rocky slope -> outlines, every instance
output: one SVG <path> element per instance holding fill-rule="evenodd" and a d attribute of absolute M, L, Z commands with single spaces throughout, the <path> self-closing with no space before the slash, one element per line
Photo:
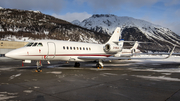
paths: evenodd
<path fill-rule="evenodd" d="M 13 40 L 27 41 L 43 39 L 50 39 L 65 40 L 78 41 L 82 42 L 99 43 L 103 43 L 107 41 L 109 39 L 109 35 L 98 33 L 100 32 L 95 32 L 70 23 L 66 21 L 59 19 L 56 18 L 52 16 L 43 14 L 41 12 L 37 11 L 18 10 L 14 9 L 8 9 L 0 8 L 0 40 Z"/>
<path fill-rule="evenodd" d="M 93 30 L 97 32 L 104 33 L 111 35 L 116 27 L 121 27 L 122 29 L 122 33 L 121 38 L 126 40 L 129 41 L 134 41 L 149 42 L 153 42 L 151 43 L 145 44 L 141 44 L 139 48 L 142 50 L 162 51 L 167 51 L 175 45 L 180 46 L 180 36 L 179 36 L 170 30 L 170 29 L 157 25 L 151 23 L 143 20 L 136 19 L 129 17 L 119 17 L 114 15 L 104 14 L 98 15 L 100 14 L 96 14 L 91 17 L 82 21 L 82 22 L 77 21 L 77 20 L 72 22 L 72 23 L 88 29 Z M 175 51 L 179 51 L 177 47 Z"/>

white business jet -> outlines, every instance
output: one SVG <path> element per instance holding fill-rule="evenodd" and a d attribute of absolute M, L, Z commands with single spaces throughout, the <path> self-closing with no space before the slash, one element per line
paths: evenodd
<path fill-rule="evenodd" d="M 119 37 L 120 37 L 122 31 L 121 28 L 117 27 L 113 34 L 107 43 L 103 44 L 84 43 L 80 42 L 61 41 L 57 40 L 41 40 L 33 42 L 28 43 L 27 45 L 21 48 L 13 50 L 5 54 L 5 56 L 10 58 L 23 60 L 24 63 L 31 63 L 31 60 L 35 60 L 37 61 L 36 66 L 37 64 L 37 70 L 38 72 L 41 71 L 40 66 L 42 66 L 41 61 L 42 60 L 46 60 L 49 64 L 51 60 L 71 61 L 75 62 L 75 67 L 79 67 L 80 65 L 79 61 L 80 62 L 87 61 L 96 61 L 97 63 L 96 67 L 99 68 L 103 68 L 103 61 L 119 60 L 126 59 L 132 59 L 126 55 L 126 57 L 123 56 L 123 53 L 132 52 L 132 54 L 137 46 L 138 46 L 136 41 L 134 45 L 130 50 L 127 50 L 123 49 L 123 45 L 124 41 L 123 40 L 119 41 Z"/>

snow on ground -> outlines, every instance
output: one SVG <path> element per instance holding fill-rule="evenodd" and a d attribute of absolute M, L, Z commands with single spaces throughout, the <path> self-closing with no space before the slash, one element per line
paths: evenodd
<path fill-rule="evenodd" d="M 27 93 L 32 93 L 34 91 L 32 90 L 25 90 L 22 92 Z"/>
<path fill-rule="evenodd" d="M 158 81 L 180 81 L 180 79 L 178 78 L 174 78 L 169 76 L 174 74 L 172 73 L 178 73 L 179 75 L 180 71 L 180 68 L 177 67 L 180 67 L 180 66 L 176 67 L 167 68 L 162 66 L 162 68 L 156 68 L 152 67 L 151 69 L 151 67 L 147 68 L 135 67 L 137 68 L 129 68 L 130 70 L 135 71 L 150 72 L 157 72 L 161 74 L 161 76 L 143 75 L 132 75 L 132 76 L 145 79 L 149 80 Z M 166 59 L 159 59 L 155 60 L 157 59 L 153 60 L 154 59 L 148 60 L 141 60 L 137 61 L 137 64 L 148 65 L 158 65 L 172 63 L 170 64 L 176 63 L 180 63 L 180 56 L 171 56 L 170 58 Z M 139 57 L 143 58 L 141 57 L 146 58 L 144 57 L 149 58 L 155 58 L 164 57 L 166 56 L 161 56 L 157 55 L 157 56 L 146 55 L 142 56 L 144 55 L 140 56 Z"/>
<path fill-rule="evenodd" d="M 62 74 L 61 70 L 60 72 L 56 71 L 51 71 L 53 72 L 47 72 L 45 73 L 50 73 L 58 75 L 58 74 Z"/>
<path fill-rule="evenodd" d="M 0 101 L 5 101 L 9 99 L 17 97 L 16 95 L 19 93 L 12 93 L 4 92 L 0 92 Z"/>
<path fill-rule="evenodd" d="M 133 56 L 133 58 L 139 58 L 139 60 L 133 60 L 131 61 L 144 62 L 155 62 L 159 63 L 158 62 L 160 63 L 165 62 L 163 63 L 174 62 L 180 63 L 180 56 L 174 56 L 174 55 L 169 57 L 169 58 L 166 59 L 166 57 L 169 55 L 139 55 L 137 56 Z M 147 58 L 145 59 L 140 59 L 142 58 Z M 158 58 L 156 59 L 154 59 L 154 58 Z M 152 58 L 153 58 L 152 60 L 151 58 Z"/>
<path fill-rule="evenodd" d="M 10 76 L 10 79 L 13 79 L 19 76 L 21 76 L 21 73 L 18 74 Z"/>
<path fill-rule="evenodd" d="M 149 79 L 148 80 L 163 81 L 161 80 L 170 81 L 180 81 L 180 79 L 176 78 L 172 78 L 163 76 L 144 76 L 136 75 L 132 75 L 139 78 Z"/>

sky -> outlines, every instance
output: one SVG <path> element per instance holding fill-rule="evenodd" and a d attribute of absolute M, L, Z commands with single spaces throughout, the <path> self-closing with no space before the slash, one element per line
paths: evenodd
<path fill-rule="evenodd" d="M 27 10 L 31 10 L 40 11 L 45 14 L 51 15 L 61 19 L 66 20 L 70 22 L 74 20 L 77 20 L 82 21 L 87 18 L 91 17 L 94 14 L 113 14 L 117 16 L 124 16 L 133 17 L 133 18 L 145 20 L 154 24 L 160 25 L 161 26 L 166 27 L 175 32 L 175 33 L 180 35 L 180 0 L 0 0 L 0 7 L 7 8 L 16 9 Z"/>

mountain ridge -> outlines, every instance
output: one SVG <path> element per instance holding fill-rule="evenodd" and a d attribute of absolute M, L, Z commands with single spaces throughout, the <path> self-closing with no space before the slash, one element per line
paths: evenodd
<path fill-rule="evenodd" d="M 180 36 L 171 31 L 170 29 L 157 25 L 151 23 L 143 20 L 137 19 L 130 17 L 120 17 L 115 15 L 109 14 L 95 14 L 88 18 L 86 19 L 79 23 L 80 22 L 76 23 L 72 22 L 72 23 L 77 24 L 82 27 L 92 30 L 110 35 L 111 35 L 116 27 L 120 27 L 122 30 L 121 38 L 126 40 L 127 41 L 135 41 L 152 42 L 156 44 L 151 45 L 150 44 L 148 48 L 147 45 L 140 45 L 140 48 L 144 48 L 146 50 L 151 49 L 149 50 L 167 51 L 175 45 L 179 46 L 180 44 Z M 141 38 L 143 35 L 143 41 Z"/>

